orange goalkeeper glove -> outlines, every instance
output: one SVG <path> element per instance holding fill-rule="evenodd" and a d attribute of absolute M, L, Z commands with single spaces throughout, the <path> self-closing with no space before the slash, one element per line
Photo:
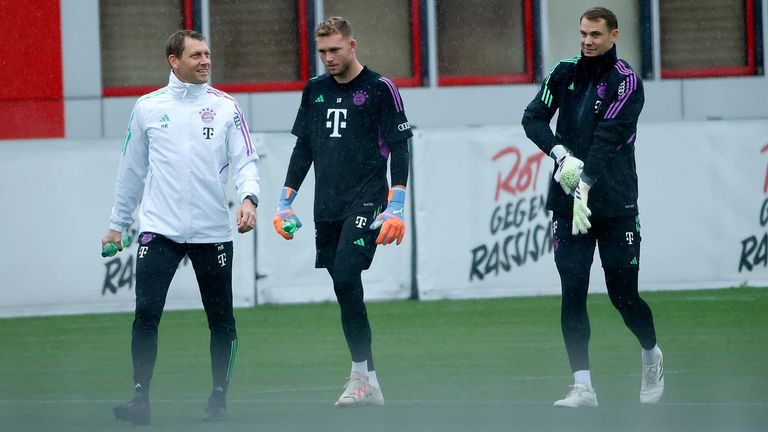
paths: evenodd
<path fill-rule="evenodd" d="M 405 190 L 400 188 L 393 188 L 389 190 L 388 204 L 386 208 L 374 221 L 370 226 L 370 229 L 374 230 L 382 228 L 376 240 L 376 244 L 389 244 L 396 240 L 398 245 L 401 243 L 405 234 L 404 210 L 405 196 Z"/>
<path fill-rule="evenodd" d="M 294 236 L 295 232 L 302 226 L 302 224 L 292 208 L 291 205 L 297 194 L 297 192 L 291 188 L 287 187 L 284 187 L 281 192 L 281 196 L 278 205 L 277 211 L 273 219 L 273 224 L 275 229 L 278 234 L 287 240 L 291 240 Z"/>

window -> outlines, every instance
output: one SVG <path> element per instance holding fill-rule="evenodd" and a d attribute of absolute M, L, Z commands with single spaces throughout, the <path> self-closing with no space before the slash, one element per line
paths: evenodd
<path fill-rule="evenodd" d="M 103 96 L 131 96 L 140 95 L 166 85 L 169 69 L 165 54 L 166 39 L 179 28 L 201 30 L 201 8 L 208 7 L 208 43 L 212 53 L 212 84 L 225 91 L 234 92 L 290 90 L 300 90 L 309 78 L 309 36 L 307 0 L 269 0 L 247 1 L 225 0 L 136 0 L 129 2 L 117 0 L 100 0 L 100 20 Z"/>
<path fill-rule="evenodd" d="M 177 0 L 136 0 L 129 2 L 114 0 L 99 0 L 100 18 L 102 82 L 104 96 L 116 96 L 139 95 L 165 85 L 167 81 L 169 68 L 165 55 L 166 40 L 173 32 L 186 25 L 181 2 Z"/>
<path fill-rule="evenodd" d="M 589 8 L 602 2 L 591 2 L 579 1 L 554 3 L 550 1 L 549 5 L 557 7 L 548 7 L 542 15 L 542 28 L 546 33 L 546 37 L 542 37 L 542 66 L 541 71 L 546 75 L 560 60 L 580 55 L 580 17 Z M 617 51 L 618 57 L 625 60 L 637 71 L 643 73 L 643 77 L 649 77 L 652 70 L 652 37 L 650 33 L 651 28 L 645 24 L 650 22 L 650 0 L 613 0 L 602 4 L 609 3 L 609 8 L 617 16 L 620 35 L 617 45 Z M 649 55 L 648 60 L 643 57 L 644 53 Z"/>
<path fill-rule="evenodd" d="M 333 16 L 342 16 L 350 21 L 355 39 L 359 42 L 357 56 L 361 63 L 382 74 L 393 79 L 398 86 L 405 87 L 422 85 L 422 70 L 420 4 L 419 0 L 381 0 L 377 1 L 341 0 L 323 0 L 323 17 L 317 17 L 321 20 Z"/>
<path fill-rule="evenodd" d="M 301 89 L 309 78 L 308 30 L 306 0 L 291 1 L 281 0 L 238 1 L 226 0 L 210 0 L 210 45 L 213 59 L 212 80 L 216 87 L 226 91 L 296 90 Z"/>
<path fill-rule="evenodd" d="M 755 18 L 753 0 L 667 0 L 659 2 L 661 50 L 661 77 L 666 78 L 681 78 L 750 75 L 755 74 Z"/>
<path fill-rule="evenodd" d="M 440 85 L 495 84 L 533 82 L 533 31 L 532 0 L 436 0 L 437 17 L 438 71 Z"/>

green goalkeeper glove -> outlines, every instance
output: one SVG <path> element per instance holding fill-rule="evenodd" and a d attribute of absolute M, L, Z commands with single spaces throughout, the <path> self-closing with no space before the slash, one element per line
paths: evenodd
<path fill-rule="evenodd" d="M 573 192 L 574 201 L 573 208 L 572 231 L 572 235 L 586 234 L 591 227 L 589 219 L 591 212 L 587 206 L 588 198 L 588 194 L 591 187 L 583 181 L 579 181 L 578 185 Z"/>
<path fill-rule="evenodd" d="M 557 162 L 557 168 L 554 174 L 554 179 L 559 183 L 565 194 L 570 195 L 577 188 L 583 169 L 583 161 L 573 156 L 571 152 L 565 147 L 559 144 L 554 146 L 550 154 Z"/>

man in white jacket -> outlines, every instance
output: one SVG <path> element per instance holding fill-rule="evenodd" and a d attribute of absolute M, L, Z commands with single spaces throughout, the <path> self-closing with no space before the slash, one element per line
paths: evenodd
<path fill-rule="evenodd" d="M 181 260 L 188 255 L 194 268 L 211 334 L 210 347 L 213 381 L 213 390 L 203 415 L 203 420 L 218 420 L 226 417 L 226 393 L 237 346 L 237 341 L 232 302 L 232 225 L 225 188 L 229 170 L 235 183 L 240 204 L 235 217 L 238 232 L 245 233 L 254 228 L 259 194 L 258 157 L 251 143 L 246 118 L 235 99 L 207 84 L 211 67 L 210 52 L 201 33 L 185 30 L 174 33 L 168 40 L 166 55 L 172 70 L 167 86 L 138 99 L 130 117 L 118 172 L 114 206 L 108 231 L 102 239 L 102 246 L 115 242 L 120 250 L 122 235 L 133 221 L 132 216 L 139 203 L 140 234 L 136 263 L 136 304 L 131 343 L 135 392 L 133 400 L 113 408 L 117 419 L 135 424 L 148 424 L 150 420 L 149 397 L 150 382 L 157 354 L 158 327 L 170 283 Z"/>

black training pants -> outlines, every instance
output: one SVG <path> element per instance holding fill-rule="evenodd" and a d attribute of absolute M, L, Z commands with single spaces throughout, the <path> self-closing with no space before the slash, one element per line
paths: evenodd
<path fill-rule="evenodd" d="M 586 305 L 590 271 L 596 245 L 598 246 L 606 280 L 606 286 L 611 302 L 620 313 L 625 323 L 637 338 L 644 349 L 651 349 L 657 344 L 652 314 L 648 305 L 638 295 L 638 278 L 641 240 L 639 218 L 635 216 L 612 218 L 591 218 L 592 227 L 586 235 L 571 235 L 571 217 L 557 214 L 553 217 L 553 236 L 555 260 L 560 277 L 562 290 L 561 327 L 572 371 L 589 369 L 588 347 L 590 336 L 590 326 Z"/>
<path fill-rule="evenodd" d="M 158 328 L 171 281 L 182 259 L 187 255 L 192 262 L 211 334 L 210 347 L 213 387 L 226 390 L 237 347 L 237 341 L 232 302 L 232 265 L 233 247 L 232 242 L 216 243 L 176 243 L 163 236 L 152 233 L 142 233 L 139 237 L 136 265 L 136 305 L 132 336 L 132 353 L 135 383 L 148 390 L 156 359 Z"/>
<path fill-rule="evenodd" d="M 368 370 L 375 370 L 371 346 L 371 329 L 364 300 L 364 294 L 361 276 L 362 271 L 369 268 L 376 250 L 375 240 L 380 230 L 370 230 L 369 226 L 373 221 L 374 211 L 365 210 L 339 221 L 316 221 L 316 244 L 317 250 L 316 267 L 327 269 L 333 281 L 334 290 L 340 308 L 342 327 L 353 362 L 368 361 Z"/>

